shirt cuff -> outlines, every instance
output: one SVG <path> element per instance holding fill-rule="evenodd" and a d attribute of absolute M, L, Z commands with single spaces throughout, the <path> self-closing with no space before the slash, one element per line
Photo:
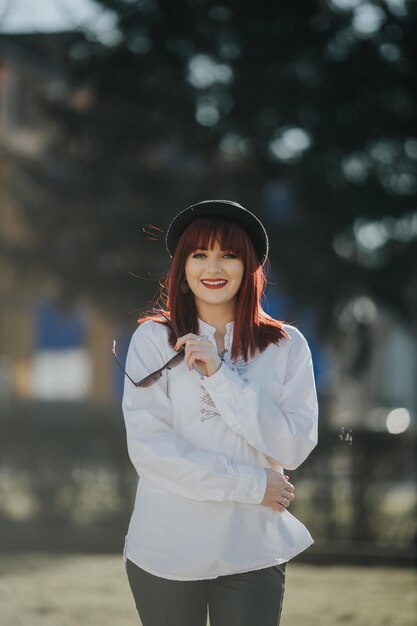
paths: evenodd
<path fill-rule="evenodd" d="M 222 362 L 221 366 L 215 373 L 210 376 L 202 376 L 202 383 L 209 394 L 212 390 L 212 392 L 221 391 L 223 387 L 225 391 L 230 383 L 231 382 L 243 384 L 241 380 L 237 374 L 223 362 Z"/>
<path fill-rule="evenodd" d="M 267 482 L 267 475 L 265 469 L 262 467 L 253 466 L 250 472 L 248 472 L 247 466 L 241 466 L 242 470 L 242 475 L 234 494 L 232 498 L 234 500 L 251 504 L 258 504 L 262 502 L 265 494 Z"/>

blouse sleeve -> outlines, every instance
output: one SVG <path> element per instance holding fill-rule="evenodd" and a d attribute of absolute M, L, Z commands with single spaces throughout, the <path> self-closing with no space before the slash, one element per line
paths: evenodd
<path fill-rule="evenodd" d="M 166 390 L 166 369 L 159 381 L 147 388 L 136 387 L 126 377 L 122 405 L 126 429 L 128 453 L 137 473 L 150 481 L 157 487 L 184 497 L 199 500 L 214 500 L 219 501 L 230 500 L 248 503 L 261 503 L 265 492 L 267 475 L 264 468 L 235 462 L 222 455 L 192 445 L 177 435 L 172 426 L 173 407 Z M 157 322 L 145 322 L 134 333 L 129 348 L 126 363 L 126 370 L 133 379 L 138 381 L 162 366 L 165 360 L 159 346 L 162 329 L 158 329 L 158 338 L 156 331 L 150 330 Z"/>
<path fill-rule="evenodd" d="M 272 398 L 260 390 L 258 382 L 245 383 L 236 372 L 223 363 L 217 372 L 211 376 L 203 378 L 202 384 L 208 392 L 225 422 L 251 445 L 259 451 L 285 468 L 293 471 L 304 461 L 317 444 L 318 434 L 318 405 L 310 350 L 305 338 L 297 329 L 293 329 L 289 351 L 285 377 L 281 390 L 277 398 Z"/>

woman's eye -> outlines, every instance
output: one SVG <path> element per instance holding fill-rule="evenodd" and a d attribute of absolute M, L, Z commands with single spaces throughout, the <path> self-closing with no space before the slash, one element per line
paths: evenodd
<path fill-rule="evenodd" d="M 204 257 L 206 256 L 205 253 L 194 253 L 192 256 L 192 258 Z M 226 257 L 237 258 L 235 254 L 231 252 L 227 253 L 226 253 L 222 256 Z"/>

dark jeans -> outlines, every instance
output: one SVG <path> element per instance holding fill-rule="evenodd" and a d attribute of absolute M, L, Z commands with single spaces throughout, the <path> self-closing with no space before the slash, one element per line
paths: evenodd
<path fill-rule="evenodd" d="M 207 607 L 209 611 L 210 626 L 278 626 L 280 621 L 285 584 L 285 563 L 258 570 L 222 576 L 212 579 L 192 581 L 179 581 L 162 578 L 147 572 L 127 559 L 126 570 L 139 615 L 143 626 L 207 626 Z"/>

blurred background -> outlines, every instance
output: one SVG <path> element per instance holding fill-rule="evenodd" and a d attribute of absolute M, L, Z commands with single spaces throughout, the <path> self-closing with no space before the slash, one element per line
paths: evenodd
<path fill-rule="evenodd" d="M 415 564 L 417 536 L 416 453 L 417 411 L 417 158 L 415 35 L 416 4 L 406 0 L 300 0 L 296 3 L 192 0 L 0 0 L 0 551 L 4 556 L 35 552 L 121 554 L 138 478 L 128 459 L 120 404 L 123 380 L 110 352 L 114 338 L 123 360 L 138 316 L 156 295 L 170 260 L 164 246 L 164 231 L 176 212 L 201 199 L 227 198 L 240 202 L 264 221 L 270 237 L 270 270 L 265 309 L 273 316 L 297 325 L 311 345 L 320 403 L 320 443 L 302 467 L 290 473 L 298 495 L 290 510 L 310 529 L 316 543 L 295 560 L 304 564 L 396 565 L 407 568 Z"/>

